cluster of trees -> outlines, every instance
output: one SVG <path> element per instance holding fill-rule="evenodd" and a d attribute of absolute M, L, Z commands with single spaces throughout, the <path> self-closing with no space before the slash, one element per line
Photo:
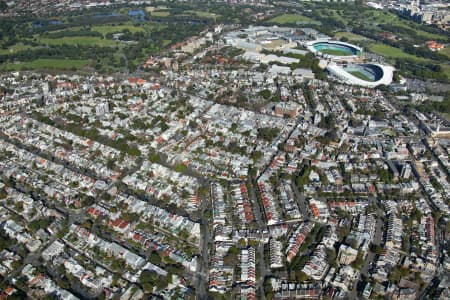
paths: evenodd
<path fill-rule="evenodd" d="M 311 170 L 312 172 L 312 167 L 310 166 L 304 166 L 306 167 L 302 168 L 296 180 L 296 184 L 299 189 L 303 189 L 303 186 L 309 182 L 309 177 Z"/>
<path fill-rule="evenodd" d="M 263 139 L 269 142 L 271 142 L 280 134 L 280 130 L 277 128 L 264 127 L 262 128 L 258 128 L 257 136 L 259 139 Z"/>
<path fill-rule="evenodd" d="M 314 99 L 314 94 L 305 84 L 303 87 L 302 85 L 303 96 L 304 94 L 306 104 L 312 109 L 315 109 L 317 105 L 315 100 Z"/>
<path fill-rule="evenodd" d="M 382 168 L 380 168 L 377 173 L 381 181 L 388 184 L 391 183 L 392 183 L 393 177 L 393 176 L 389 171 L 389 170 Z"/>
<path fill-rule="evenodd" d="M 1 229 L 0 234 L 0 251 L 1 251 L 14 245 L 15 243 L 16 242 L 12 240 L 8 237 L 7 236 L 3 229 Z"/>
<path fill-rule="evenodd" d="M 233 153 L 244 155 L 247 153 L 247 150 L 245 146 L 239 146 L 237 142 L 233 141 L 234 142 L 229 143 L 227 147 L 226 146 L 226 151 Z"/>
<path fill-rule="evenodd" d="M 450 114 L 450 91 L 448 92 L 447 92 L 443 101 L 442 102 L 432 101 L 427 100 L 418 106 L 417 107 L 418 110 L 422 112 L 433 112 L 433 111 L 441 113 L 445 113 Z"/>
<path fill-rule="evenodd" d="M 382 108 L 378 106 L 379 107 L 374 107 L 374 110 L 368 107 L 366 108 L 358 108 L 355 113 L 357 114 L 364 115 L 370 115 L 372 120 L 381 121 L 385 120 L 385 113 L 382 109 Z M 353 119 L 349 121 L 351 121 L 353 125 L 351 126 L 360 126 L 362 123 L 360 121 L 355 119 L 354 121 Z"/>
<path fill-rule="evenodd" d="M 124 138 L 113 140 L 105 136 L 99 134 L 98 130 L 94 127 L 86 128 L 77 123 L 58 124 L 47 116 L 43 115 L 40 113 L 35 113 L 34 118 L 38 121 L 52 126 L 56 126 L 60 128 L 71 132 L 76 135 L 91 139 L 96 141 L 102 144 L 109 146 L 129 155 L 134 156 L 139 156 L 141 153 L 136 144 L 130 142 L 135 140 L 134 136 L 127 134 Z"/>
<path fill-rule="evenodd" d="M 152 20 L 164 21 L 169 20 L 187 20 L 200 21 L 206 24 L 210 24 L 218 22 L 223 23 L 239 23 L 245 26 L 254 22 L 254 21 L 251 17 L 251 12 L 264 12 L 265 8 L 261 8 L 254 6 L 230 6 L 226 4 L 216 3 L 209 3 L 207 8 L 209 12 L 213 12 L 217 17 L 207 16 L 203 17 L 198 15 L 193 12 L 186 12 L 187 10 L 192 11 L 198 10 L 201 11 L 205 11 L 205 7 L 200 2 L 196 3 L 194 2 L 182 4 L 178 2 L 173 4 L 165 3 L 165 5 L 170 7 L 170 16 L 164 17 L 159 17 L 151 16 Z"/>
<path fill-rule="evenodd" d="M 336 118 L 334 114 L 332 113 L 328 115 L 321 119 L 318 125 L 319 125 L 319 127 L 330 130 L 335 129 L 336 123 Z"/>
<path fill-rule="evenodd" d="M 263 89 L 260 93 L 260 94 L 264 99 L 268 100 L 271 96 L 272 94 L 270 90 L 266 89 L 264 91 Z"/>
<path fill-rule="evenodd" d="M 228 252 L 224 257 L 224 264 L 228 265 L 229 266 L 234 266 L 234 265 L 238 260 L 239 252 L 239 248 L 234 245 L 229 248 Z"/>
<path fill-rule="evenodd" d="M 0 18 L 0 46 L 5 49 L 17 43 L 19 39 L 24 33 L 26 29 L 26 24 L 31 20 L 23 17 L 18 17 L 16 18 Z"/>
<path fill-rule="evenodd" d="M 418 34 L 417 31 L 412 28 L 409 28 L 404 26 L 400 26 L 392 24 L 386 25 L 388 24 L 379 24 L 378 27 L 379 27 L 383 30 L 397 34 L 408 36 L 411 39 L 416 43 L 422 43 L 423 41 L 423 37 Z M 441 39 L 440 40 L 439 38 L 435 40 L 445 43 L 447 42 L 447 40 Z"/>
<path fill-rule="evenodd" d="M 140 282 L 142 285 L 145 291 L 149 292 L 153 291 L 154 286 L 160 289 L 166 288 L 169 283 L 170 283 L 170 279 L 171 275 L 169 274 L 166 276 L 159 276 L 156 272 L 148 270 L 144 270 L 141 274 L 139 278 Z"/>
<path fill-rule="evenodd" d="M 62 30 L 73 27 L 83 27 L 95 25 L 101 25 L 105 24 L 125 22 L 129 20 L 128 16 L 118 15 L 113 15 L 109 13 L 105 13 L 104 15 L 90 15 L 72 16 L 67 19 L 67 22 L 63 22 L 55 24 L 46 19 L 39 19 L 34 22 L 42 26 L 36 26 L 27 32 L 23 32 L 27 37 L 31 37 L 35 34 L 45 33 L 46 32 L 53 31 Z"/>
<path fill-rule="evenodd" d="M 416 77 L 433 79 L 441 81 L 448 81 L 448 77 L 445 73 L 440 65 L 431 63 L 426 63 L 420 62 L 410 59 L 396 59 L 396 63 L 395 66 L 397 70 L 401 73 L 414 75 Z"/>
<path fill-rule="evenodd" d="M 29 49 L 8 54 L 0 55 L 0 63 L 17 60 L 22 61 L 32 61 L 32 60 L 45 58 L 52 59 L 91 59 L 96 61 L 102 58 L 106 58 L 112 60 L 114 60 L 115 49 L 110 47 L 102 47 L 80 46 L 68 45 L 62 44 L 64 45 L 55 45 L 33 49 Z"/>
<path fill-rule="evenodd" d="M 264 283 L 264 290 L 265 298 L 268 300 L 272 300 L 274 296 L 273 288 L 271 282 L 271 278 L 266 277 Z"/>
<path fill-rule="evenodd" d="M 134 129 L 138 129 L 145 130 L 152 128 L 152 125 L 148 123 L 144 120 L 139 118 L 140 119 L 134 119 L 132 125 L 130 126 Z"/>
<path fill-rule="evenodd" d="M 306 5 L 309 9 L 302 10 L 302 14 L 315 20 L 320 21 L 320 25 L 315 23 L 309 26 L 325 34 L 332 36 L 336 29 L 343 29 L 347 27 L 347 25 L 355 25 L 364 20 L 363 14 L 369 7 L 356 3 L 351 5 L 344 3 L 333 3 L 333 8 L 331 11 L 328 4 L 316 3 L 309 3 Z M 307 24 L 303 25 L 307 27 Z M 347 24 L 343 22 L 347 22 Z"/>
<path fill-rule="evenodd" d="M 142 31 L 132 32 L 128 29 L 125 29 L 122 33 L 124 34 L 120 35 L 118 39 L 122 41 L 139 41 L 145 39 L 146 34 L 143 32 Z"/>
<path fill-rule="evenodd" d="M 445 62 L 448 60 L 447 56 L 438 52 L 434 52 L 425 47 L 415 47 L 412 43 L 405 41 L 401 40 L 395 41 L 388 39 L 381 39 L 379 36 L 372 34 L 372 38 L 377 39 L 385 44 L 401 49 L 405 52 L 409 54 L 424 58 L 429 59 Z"/>
<path fill-rule="evenodd" d="M 222 55 L 225 57 L 234 58 L 238 56 L 243 54 L 245 52 L 244 50 L 232 47 L 225 47 L 227 48 L 223 49 Z"/>
<path fill-rule="evenodd" d="M 159 127 L 163 131 L 167 130 L 169 127 L 166 122 L 166 121 L 162 116 L 158 115 L 150 122 L 150 126 L 149 128 Z"/>
<path fill-rule="evenodd" d="M 185 39 L 186 37 L 195 35 L 203 29 L 203 25 L 185 24 L 174 23 L 157 31 L 153 31 L 143 39 L 139 39 L 137 44 L 131 45 L 128 48 L 124 53 L 129 63 L 129 68 L 131 72 L 137 68 L 136 62 L 142 61 L 146 57 L 161 51 L 168 41 L 170 44 L 179 42 Z"/>
<path fill-rule="evenodd" d="M 38 219 L 33 221 L 28 224 L 28 228 L 33 232 L 37 232 L 40 229 L 45 229 L 52 223 L 55 218 L 53 217 L 49 217 L 51 218 L 46 218 Z"/>
<path fill-rule="evenodd" d="M 8 9 L 8 5 L 7 5 L 6 1 L 2 1 L 4 0 L 0 1 L 0 11 L 4 12 L 5 11 Z"/>
<path fill-rule="evenodd" d="M 124 259 L 118 258 L 113 258 L 111 262 L 111 268 L 114 270 L 122 270 L 126 268 L 126 263 Z"/>
<path fill-rule="evenodd" d="M 148 258 L 150 262 L 156 265 L 160 265 L 161 263 L 161 258 L 159 254 L 155 251 L 153 251 L 149 254 Z"/>

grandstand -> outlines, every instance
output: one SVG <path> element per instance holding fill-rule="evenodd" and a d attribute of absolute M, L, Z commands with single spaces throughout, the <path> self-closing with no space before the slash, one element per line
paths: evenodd
<path fill-rule="evenodd" d="M 322 41 L 318 40 L 306 42 L 306 48 L 311 52 L 317 56 L 327 60 L 336 61 L 355 61 L 360 59 L 362 55 L 363 51 L 360 47 L 347 43 L 339 41 L 326 40 Z"/>
<path fill-rule="evenodd" d="M 335 63 L 330 63 L 327 67 L 327 71 L 333 76 L 339 80 L 344 82 L 348 84 L 364 86 L 365 87 L 375 87 L 379 85 L 388 85 L 392 83 L 394 69 L 393 67 L 379 64 L 357 64 L 339 65 Z"/>

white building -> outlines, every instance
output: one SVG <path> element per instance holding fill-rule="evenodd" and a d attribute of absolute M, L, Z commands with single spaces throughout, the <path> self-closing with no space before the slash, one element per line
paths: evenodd
<path fill-rule="evenodd" d="M 373 64 L 353 65 L 345 67 L 341 65 L 334 63 L 330 63 L 326 68 L 330 74 L 334 76 L 343 82 L 349 84 L 353 85 L 357 85 L 369 88 L 373 88 L 379 85 L 388 85 L 392 83 L 393 79 L 393 74 L 395 67 L 378 64 Z M 382 72 L 380 76 L 372 77 L 375 79 L 372 81 L 365 80 L 356 76 L 352 74 L 354 71 L 363 72 L 370 72 L 370 68 L 371 70 L 377 69 L 378 72 Z M 371 74 L 368 75 L 371 76 Z"/>

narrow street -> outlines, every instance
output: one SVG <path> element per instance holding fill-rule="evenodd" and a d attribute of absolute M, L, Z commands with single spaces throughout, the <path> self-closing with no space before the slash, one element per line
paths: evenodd
<path fill-rule="evenodd" d="M 362 278 L 368 278 L 370 274 L 368 274 L 368 272 L 371 266 L 371 264 L 375 262 L 376 254 L 370 251 L 367 251 L 367 256 L 365 257 L 363 266 L 362 266 L 358 280 L 355 280 L 352 290 L 352 291 L 349 292 L 349 299 L 357 299 L 357 287 Z M 383 224 L 381 218 L 376 218 L 375 233 L 374 231 L 373 243 L 377 245 L 381 243 L 383 240 Z"/>
<path fill-rule="evenodd" d="M 265 299 L 264 286 L 264 281 L 266 277 L 270 274 L 270 270 L 268 266 L 267 266 L 265 262 L 264 251 L 264 243 L 260 242 L 256 250 L 257 250 L 260 258 L 259 265 L 259 272 L 260 276 L 257 281 L 256 289 L 261 298 L 259 299 Z M 263 219 L 263 209 L 260 202 L 257 198 L 255 188 L 256 190 L 255 184 L 251 184 L 249 191 L 248 189 L 250 200 L 253 206 L 253 210 L 256 222 L 258 223 L 258 228 L 260 232 L 268 230 L 267 225 L 265 222 L 265 219 Z"/>
<path fill-rule="evenodd" d="M 197 264 L 197 271 L 194 278 L 194 284 L 196 291 L 196 298 L 200 300 L 207 299 L 208 292 L 209 270 L 210 251 L 209 251 L 211 244 L 211 235 L 209 225 L 209 220 L 205 216 L 206 210 L 210 207 L 209 198 L 206 197 L 202 199 L 201 206 L 201 217 L 200 224 L 201 228 L 200 253 Z"/>
<path fill-rule="evenodd" d="M 306 199 L 303 193 L 299 191 L 297 186 L 293 181 L 292 184 L 292 188 L 294 192 L 295 196 L 295 199 L 299 208 L 304 221 L 309 221 L 310 218 L 309 217 L 308 205 L 306 201 Z"/>

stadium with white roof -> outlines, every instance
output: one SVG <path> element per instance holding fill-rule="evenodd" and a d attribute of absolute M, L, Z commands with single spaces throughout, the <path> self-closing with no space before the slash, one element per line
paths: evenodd
<path fill-rule="evenodd" d="M 327 40 L 313 40 L 315 41 L 310 41 L 305 44 L 306 48 L 315 55 L 323 58 L 328 60 L 337 61 L 353 61 L 360 60 L 362 56 L 363 49 L 355 45 L 348 43 L 339 41 Z"/>
<path fill-rule="evenodd" d="M 374 63 L 358 64 L 339 65 L 335 63 L 330 63 L 326 68 L 329 73 L 333 76 L 345 83 L 355 85 L 372 88 L 381 85 L 388 85 L 392 83 L 393 77 L 393 73 L 395 69 L 391 66 L 388 66 Z"/>

